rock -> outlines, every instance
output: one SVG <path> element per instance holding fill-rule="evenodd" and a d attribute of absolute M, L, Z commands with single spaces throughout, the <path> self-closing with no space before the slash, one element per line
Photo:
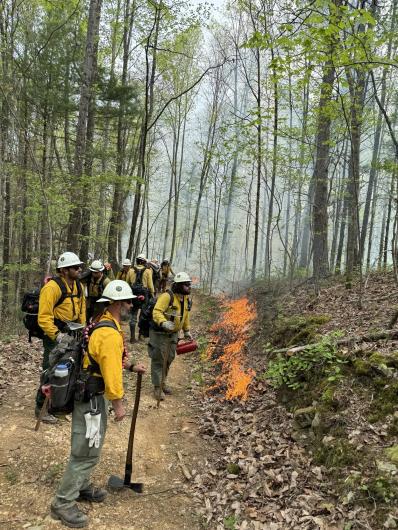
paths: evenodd
<path fill-rule="evenodd" d="M 294 421 L 297 427 L 302 429 L 311 427 L 313 421 L 317 412 L 315 407 L 311 406 L 303 408 L 297 409 L 294 413 Z"/>

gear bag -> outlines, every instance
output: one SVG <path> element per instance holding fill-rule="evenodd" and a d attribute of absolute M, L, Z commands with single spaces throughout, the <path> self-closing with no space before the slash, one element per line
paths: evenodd
<path fill-rule="evenodd" d="M 135 296 L 144 296 L 145 300 L 141 301 L 133 298 L 133 308 L 139 308 L 146 304 L 148 300 L 149 296 L 149 289 L 143 286 L 143 275 L 147 268 L 139 268 L 134 266 L 133 269 L 135 272 L 135 280 L 131 287 L 132 287 L 132 291 Z"/>
<path fill-rule="evenodd" d="M 138 325 L 139 330 L 139 334 L 145 337 L 149 337 L 149 330 L 153 329 L 157 331 L 161 331 L 161 329 L 153 320 L 153 310 L 156 303 L 158 299 L 152 298 L 142 309 L 140 315 Z M 170 290 L 165 291 L 169 294 L 170 298 L 169 306 L 171 306 L 173 302 L 174 298 L 174 293 Z"/>
<path fill-rule="evenodd" d="M 39 300 L 41 288 L 36 289 L 25 293 L 22 300 L 21 307 L 21 311 L 25 313 L 23 319 L 24 327 L 29 331 L 28 338 L 30 343 L 33 336 L 41 339 L 44 337 L 44 333 L 38 323 Z M 80 282 L 76 279 L 77 289 L 77 294 L 68 293 L 65 285 L 61 278 L 57 276 L 53 276 L 49 281 L 54 280 L 61 290 L 61 296 L 54 306 L 54 308 L 62 304 L 67 297 L 80 299 L 82 296 L 82 288 Z M 60 329 L 62 326 L 62 321 L 55 319 L 56 324 Z"/>
<path fill-rule="evenodd" d="M 93 376 L 93 373 L 101 374 L 99 365 L 91 356 L 87 350 L 89 336 L 97 329 L 104 327 L 110 327 L 117 330 L 116 325 L 110 321 L 102 321 L 88 327 L 83 333 L 83 337 L 79 339 L 71 336 L 66 337 L 51 351 L 49 360 L 50 364 L 48 369 L 42 373 L 41 384 L 50 386 L 50 400 L 48 409 L 50 413 L 69 413 L 73 411 L 74 405 L 74 401 L 88 401 L 92 395 L 103 392 L 105 388 L 103 378 Z M 87 352 L 90 360 L 90 364 L 86 370 L 82 368 L 84 352 Z"/>

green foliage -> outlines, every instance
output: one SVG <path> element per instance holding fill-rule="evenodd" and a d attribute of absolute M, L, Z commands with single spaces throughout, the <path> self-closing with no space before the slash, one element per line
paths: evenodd
<path fill-rule="evenodd" d="M 223 525 L 224 523 L 224 528 L 228 529 L 229 530 L 234 530 L 236 529 L 237 521 L 235 516 L 234 515 L 230 515 L 230 516 L 224 518 Z"/>
<path fill-rule="evenodd" d="M 334 381 L 341 377 L 341 365 L 347 361 L 339 357 L 335 347 L 329 337 L 325 337 L 322 341 L 290 356 L 278 355 L 276 359 L 270 361 L 268 368 L 264 375 L 274 388 L 280 388 L 284 386 L 296 390 L 302 387 L 315 376 L 320 377 L 326 376 L 328 381 Z"/>

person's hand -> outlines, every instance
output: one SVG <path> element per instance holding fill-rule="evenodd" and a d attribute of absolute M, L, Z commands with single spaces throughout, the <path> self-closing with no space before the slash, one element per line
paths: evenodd
<path fill-rule="evenodd" d="M 122 361 L 122 365 L 124 369 L 129 370 L 132 363 L 130 362 L 129 358 L 129 354 L 126 349 L 125 349 L 123 353 Z"/>
<path fill-rule="evenodd" d="M 185 330 L 187 331 L 184 331 L 184 339 L 191 341 L 193 340 L 192 336 L 189 330 Z"/>
<path fill-rule="evenodd" d="M 170 321 L 166 321 L 161 324 L 162 329 L 164 329 L 166 331 L 174 331 L 175 325 L 173 324 L 175 323 Z"/>
<path fill-rule="evenodd" d="M 110 271 L 112 267 L 110 263 L 109 262 L 105 262 L 104 265 L 105 269 L 109 271 L 109 269 Z"/>
<path fill-rule="evenodd" d="M 143 302 L 145 300 L 145 296 L 143 295 L 138 295 L 137 297 L 138 301 Z"/>
<path fill-rule="evenodd" d="M 134 365 L 130 370 L 134 372 L 144 374 L 146 371 L 146 367 L 145 365 L 141 363 L 138 363 Z"/>
<path fill-rule="evenodd" d="M 112 400 L 112 405 L 115 415 L 115 421 L 122 421 L 123 419 L 126 415 L 126 411 L 122 401 L 122 399 Z"/>
<path fill-rule="evenodd" d="M 63 342 L 61 341 L 68 335 L 65 333 L 58 332 L 60 333 L 57 334 L 55 339 L 57 343 Z"/>

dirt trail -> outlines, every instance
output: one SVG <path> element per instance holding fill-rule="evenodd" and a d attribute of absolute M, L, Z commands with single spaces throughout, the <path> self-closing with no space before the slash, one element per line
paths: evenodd
<path fill-rule="evenodd" d="M 144 376 L 143 387 L 134 448 L 133 480 L 145 482 L 145 492 L 141 496 L 129 490 L 109 494 L 104 503 L 100 504 L 81 503 L 82 508 L 90 517 L 89 529 L 103 530 L 108 529 L 201 529 L 192 497 L 178 461 L 177 452 L 181 451 L 185 465 L 194 472 L 204 466 L 205 448 L 197 433 L 195 399 L 190 389 L 194 355 L 177 357 L 172 367 L 168 382 L 175 392 L 157 407 L 152 395 L 149 372 Z M 28 381 L 25 371 L 21 373 L 18 387 L 13 389 L 14 394 L 6 398 L 0 408 L 0 528 L 13 529 L 29 528 L 37 530 L 61 528 L 61 524 L 48 515 L 49 504 L 57 486 L 70 450 L 70 422 L 65 420 L 54 426 L 42 425 L 38 433 L 34 432 L 33 404 L 40 357 L 40 342 L 33 350 L 36 364 Z M 119 425 L 110 419 L 101 461 L 94 475 L 94 482 L 99 485 L 105 485 L 110 474 L 123 476 L 131 415 Z M 135 388 L 135 374 L 125 374 L 128 410 L 132 410 Z M 131 349 L 135 352 L 134 358 L 141 360 L 150 368 L 145 343 Z"/>

